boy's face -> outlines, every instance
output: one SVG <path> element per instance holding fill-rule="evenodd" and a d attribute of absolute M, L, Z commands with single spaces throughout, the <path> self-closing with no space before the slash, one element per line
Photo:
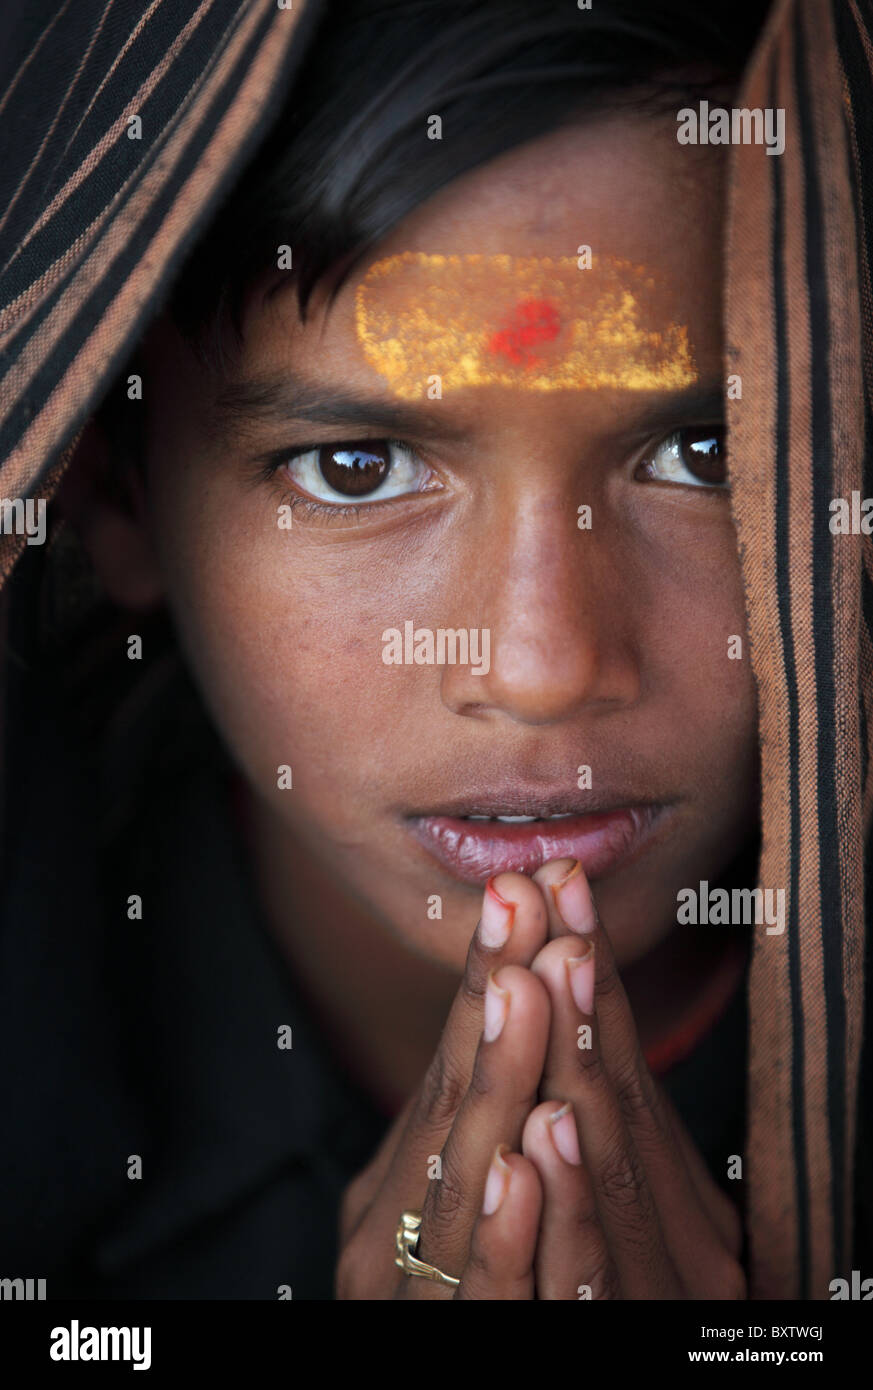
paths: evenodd
<path fill-rule="evenodd" d="M 721 332 L 722 153 L 677 145 L 675 117 L 614 116 L 557 132 L 457 181 L 410 216 L 357 267 L 328 313 L 320 289 L 304 327 L 291 289 L 246 300 L 245 345 L 230 382 L 209 378 L 164 318 L 143 344 L 148 415 L 147 522 L 162 583 L 190 665 L 226 742 L 267 811 L 267 823 L 309 854 L 327 886 L 344 888 L 416 951 L 461 969 L 483 882 L 491 873 L 576 854 L 588 869 L 621 964 L 638 959 L 674 927 L 677 891 L 723 872 L 756 824 L 757 717 L 729 496 L 709 447 L 718 434 L 724 385 Z M 406 623 L 432 631 L 462 629 L 478 644 L 468 664 L 405 663 Z M 286 414 L 258 412 L 236 382 L 271 376 L 304 399 Z M 649 806 L 659 814 L 615 815 L 598 825 L 565 814 Z M 465 816 L 536 816 L 514 827 Z M 414 421 L 388 422 L 378 409 L 414 412 Z M 264 477 L 265 455 L 295 463 Z M 577 266 L 578 247 L 591 247 L 591 269 Z M 293 787 L 278 787 L 280 766 L 291 766 Z M 278 509 L 295 498 L 288 530 Z M 351 411 L 349 395 L 377 403 Z M 742 639 L 742 659 L 730 659 L 733 638 Z"/>

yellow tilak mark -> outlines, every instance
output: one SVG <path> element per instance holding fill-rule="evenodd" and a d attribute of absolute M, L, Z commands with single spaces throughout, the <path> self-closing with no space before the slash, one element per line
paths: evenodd
<path fill-rule="evenodd" d="M 647 292 L 654 290 L 654 280 L 642 266 L 603 257 L 591 269 L 579 270 L 575 258 L 517 258 L 506 255 L 432 255 L 408 252 L 374 262 L 357 288 L 356 329 L 368 363 L 385 378 L 399 397 L 410 400 L 423 398 L 433 377 L 440 377 L 440 391 L 483 384 L 551 390 L 609 387 L 639 390 L 682 388 L 698 379 L 685 326 L 673 322 L 657 332 L 644 326 Z"/>

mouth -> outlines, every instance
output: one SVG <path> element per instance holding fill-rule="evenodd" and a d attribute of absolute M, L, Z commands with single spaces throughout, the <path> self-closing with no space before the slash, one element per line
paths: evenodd
<path fill-rule="evenodd" d="M 667 802 L 651 802 L 606 806 L 589 812 L 543 801 L 532 804 L 485 802 L 452 808 L 450 813 L 412 815 L 408 822 L 414 837 L 438 861 L 460 880 L 482 886 L 492 875 L 509 870 L 529 874 L 554 859 L 571 858 L 579 860 L 588 879 L 596 880 L 643 850 L 669 807 Z"/>

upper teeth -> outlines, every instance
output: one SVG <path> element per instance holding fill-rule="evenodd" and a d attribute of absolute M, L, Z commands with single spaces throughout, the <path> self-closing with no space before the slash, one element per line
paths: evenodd
<path fill-rule="evenodd" d="M 553 815 L 544 816 L 522 815 L 517 816 L 505 815 L 490 816 L 480 815 L 470 815 L 466 819 L 487 820 L 495 820 L 507 823 L 516 823 L 529 822 L 537 820 L 545 820 L 567 818 L 575 813 L 560 813 Z"/>

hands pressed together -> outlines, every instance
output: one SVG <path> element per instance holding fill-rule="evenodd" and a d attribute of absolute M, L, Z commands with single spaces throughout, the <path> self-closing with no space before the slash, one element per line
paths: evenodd
<path fill-rule="evenodd" d="M 747 1285 L 739 1259 L 742 1229 L 735 1209 L 717 1186 L 669 1100 L 647 1068 L 627 998 L 583 871 L 570 860 L 543 865 L 532 877 L 504 872 L 485 890 L 481 920 L 470 947 L 463 979 L 424 1082 L 393 1125 L 371 1164 L 348 1186 L 342 1208 L 337 1288 L 339 1299 L 744 1299 Z M 456 1287 L 407 1274 L 396 1265 L 395 1235 L 402 1211 L 422 1211 L 415 1257 L 459 1281 Z"/>

